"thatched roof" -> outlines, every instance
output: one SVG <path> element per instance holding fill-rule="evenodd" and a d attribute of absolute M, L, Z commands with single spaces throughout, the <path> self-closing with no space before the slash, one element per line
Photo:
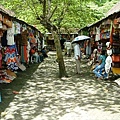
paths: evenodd
<path fill-rule="evenodd" d="M 0 6 L 0 11 L 2 11 L 4 13 L 9 15 L 10 16 L 15 16 L 15 13 L 12 11 L 5 8 L 1 5 Z"/>
<path fill-rule="evenodd" d="M 106 15 L 108 16 L 112 14 L 120 11 L 120 2 L 119 2 L 111 8 L 107 13 Z"/>

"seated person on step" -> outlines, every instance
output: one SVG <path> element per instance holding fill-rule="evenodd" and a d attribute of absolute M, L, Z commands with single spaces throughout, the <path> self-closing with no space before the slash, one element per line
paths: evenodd
<path fill-rule="evenodd" d="M 31 58 L 31 62 L 33 62 L 32 59 L 35 58 L 35 63 L 38 63 L 39 55 L 38 56 L 38 51 L 36 47 L 34 47 L 30 50 Z"/>

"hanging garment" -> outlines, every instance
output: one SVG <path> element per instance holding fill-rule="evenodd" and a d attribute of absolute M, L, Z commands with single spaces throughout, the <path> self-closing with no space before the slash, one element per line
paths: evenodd
<path fill-rule="evenodd" d="M 10 45 L 12 46 L 8 46 L 5 51 L 5 56 L 4 61 L 6 62 L 8 69 L 12 70 L 13 71 L 18 69 L 17 63 L 17 59 L 16 54 L 17 54 L 16 50 L 17 52 L 16 47 L 15 45 Z"/>
<path fill-rule="evenodd" d="M 100 39 L 100 26 L 98 27 L 96 27 L 96 32 L 95 41 L 99 41 Z"/>
<path fill-rule="evenodd" d="M 113 24 L 111 21 L 110 32 L 110 42 L 112 45 L 113 41 L 113 33 L 114 29 Z"/>
<path fill-rule="evenodd" d="M 27 45 L 23 45 L 25 46 L 21 46 L 21 61 L 22 63 L 26 63 L 27 61 Z"/>
<path fill-rule="evenodd" d="M 111 58 L 112 53 L 112 49 L 108 49 L 107 51 L 107 55 L 108 55 L 105 61 L 105 71 L 107 75 L 107 79 L 109 77 L 109 73 L 111 68 L 112 60 L 112 56 Z"/>
<path fill-rule="evenodd" d="M 27 50 L 27 63 L 29 63 L 30 53 L 30 47 L 31 49 L 30 44 L 28 41 Z"/>
<path fill-rule="evenodd" d="M 16 22 L 14 22 L 15 28 L 14 32 L 16 33 L 14 34 L 20 34 L 21 32 L 21 27 L 20 23 Z"/>
<path fill-rule="evenodd" d="M 8 28 L 7 33 L 7 45 L 14 45 L 15 44 L 14 39 L 14 22 L 12 25 L 12 28 Z"/>
<path fill-rule="evenodd" d="M 12 71 L 14 71 L 18 70 L 18 66 L 16 62 L 10 62 L 7 67 L 9 69 Z"/>
<path fill-rule="evenodd" d="M 37 38 L 36 40 L 32 30 L 29 32 L 29 39 L 30 43 L 37 43 Z"/>
<path fill-rule="evenodd" d="M 91 55 L 91 42 L 88 40 L 86 44 L 86 55 Z"/>
<path fill-rule="evenodd" d="M 7 38 L 6 40 L 7 35 L 7 31 L 6 30 L 1 38 L 1 43 L 3 47 L 6 47 L 7 45 Z"/>
<path fill-rule="evenodd" d="M 26 30 L 21 33 L 22 37 L 20 44 L 23 45 L 23 46 L 29 44 L 27 43 L 28 39 L 28 31 Z"/>
<path fill-rule="evenodd" d="M 37 46 L 38 50 L 41 50 L 41 42 L 37 34 L 36 36 L 37 42 Z"/>

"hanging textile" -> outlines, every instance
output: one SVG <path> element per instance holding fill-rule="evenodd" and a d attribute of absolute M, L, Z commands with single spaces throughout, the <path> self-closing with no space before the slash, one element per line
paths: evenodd
<path fill-rule="evenodd" d="M 41 42 L 38 36 L 39 35 L 36 35 L 37 45 L 38 50 L 41 50 Z"/>
<path fill-rule="evenodd" d="M 14 22 L 12 25 L 12 28 L 8 28 L 7 33 L 7 45 L 14 45 L 15 44 L 14 39 Z"/>
<path fill-rule="evenodd" d="M 1 38 L 1 44 L 4 48 L 5 47 L 7 46 L 7 42 L 6 35 L 7 37 L 7 32 L 6 30 Z"/>
<path fill-rule="evenodd" d="M 14 38 L 18 52 L 20 55 L 21 53 L 21 49 L 20 45 L 22 37 L 21 34 L 16 34 L 14 37 Z"/>
<path fill-rule="evenodd" d="M 86 43 L 86 55 L 89 55 L 87 56 L 91 55 L 91 44 L 90 40 L 87 40 Z"/>
<path fill-rule="evenodd" d="M 23 45 L 25 46 L 21 46 L 21 61 L 22 63 L 26 63 L 27 61 L 27 45 Z"/>
<path fill-rule="evenodd" d="M 113 22 L 111 20 L 110 32 L 110 41 L 111 45 L 113 42 L 113 30 L 114 32 Z"/>
<path fill-rule="evenodd" d="M 35 37 L 33 33 L 35 32 L 32 30 L 30 30 L 29 32 L 28 39 L 29 37 L 29 42 L 33 44 L 34 42 L 34 44 L 37 43 L 37 39 L 35 39 Z"/>
<path fill-rule="evenodd" d="M 30 44 L 28 41 L 27 50 L 27 63 L 29 63 L 30 53 L 30 47 L 31 49 Z"/>
<path fill-rule="evenodd" d="M 99 41 L 100 39 L 100 26 L 98 27 L 96 27 L 96 32 L 95 41 Z"/>
<path fill-rule="evenodd" d="M 21 33 L 22 37 L 20 44 L 23 45 L 23 46 L 29 44 L 27 43 L 28 39 L 28 31 L 26 30 Z"/>
<path fill-rule="evenodd" d="M 20 23 L 19 23 L 15 21 L 14 22 L 14 27 L 15 31 L 14 29 L 14 34 L 20 34 L 21 32 L 21 27 Z"/>
<path fill-rule="evenodd" d="M 6 48 L 5 53 L 5 57 L 4 61 L 6 62 L 8 69 L 11 69 L 9 70 L 14 71 L 18 69 L 17 63 L 17 59 L 16 55 L 17 55 L 16 45 L 14 44 L 15 45 L 11 45 Z"/>

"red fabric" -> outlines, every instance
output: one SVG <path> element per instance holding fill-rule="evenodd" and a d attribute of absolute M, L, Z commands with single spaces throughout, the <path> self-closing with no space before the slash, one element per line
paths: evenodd
<path fill-rule="evenodd" d="M 24 58 L 27 63 L 27 46 L 24 46 Z"/>
<path fill-rule="evenodd" d="M 113 41 L 113 35 L 114 29 L 113 24 L 111 24 L 110 33 L 110 42 L 112 45 Z"/>
<path fill-rule="evenodd" d="M 33 49 L 31 49 L 31 54 L 34 54 L 35 52 L 35 50 Z"/>

